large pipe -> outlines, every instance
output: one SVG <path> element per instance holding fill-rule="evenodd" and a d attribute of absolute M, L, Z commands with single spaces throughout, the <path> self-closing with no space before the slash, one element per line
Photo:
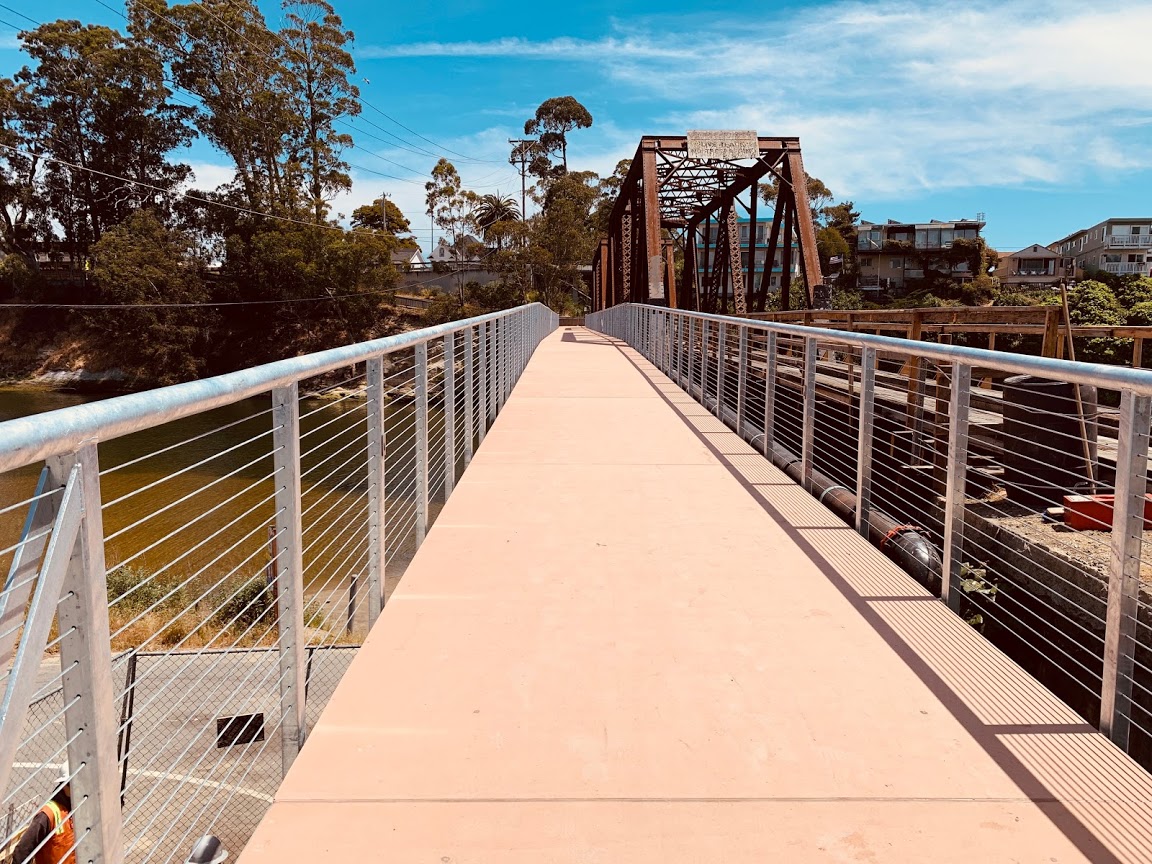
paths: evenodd
<path fill-rule="evenodd" d="M 942 561 L 936 547 L 921 533 L 923 529 L 916 526 L 902 524 L 872 509 L 868 516 L 868 539 L 906 572 L 930 589 L 938 589 L 941 580 Z M 811 494 L 849 525 L 855 525 L 856 495 L 813 468 L 811 472 Z M 798 484 L 803 485 L 801 459 L 774 442 L 772 449 L 772 462 Z"/>

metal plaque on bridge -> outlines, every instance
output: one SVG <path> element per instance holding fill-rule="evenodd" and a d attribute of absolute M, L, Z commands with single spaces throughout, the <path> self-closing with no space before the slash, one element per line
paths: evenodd
<path fill-rule="evenodd" d="M 758 136 L 755 130 L 688 130 L 687 135 L 687 154 L 690 159 L 736 160 L 755 159 L 759 156 Z"/>

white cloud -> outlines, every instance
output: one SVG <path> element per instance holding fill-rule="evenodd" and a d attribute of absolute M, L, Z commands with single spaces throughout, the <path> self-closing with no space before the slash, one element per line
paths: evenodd
<path fill-rule="evenodd" d="M 469 41 L 461 42 L 423 42 L 382 46 L 367 45 L 356 49 L 356 56 L 361 59 L 383 59 L 425 57 L 511 57 L 552 60 L 590 60 L 625 54 L 637 57 L 672 59 L 693 54 L 692 50 L 666 48 L 645 39 L 639 40 L 609 38 L 601 40 L 583 40 L 564 37 L 537 42 L 515 37 L 510 37 L 484 42 Z"/>
<path fill-rule="evenodd" d="M 361 57 L 469 56 L 595 64 L 616 88 L 672 106 L 656 125 L 671 130 L 704 126 L 757 129 L 763 134 L 799 134 L 808 166 L 840 195 L 892 197 L 976 185 L 1043 185 L 1089 181 L 1084 172 L 1115 172 L 1146 168 L 1151 160 L 1143 128 L 1152 114 L 1146 34 L 1152 31 L 1152 3 L 1092 7 L 1060 0 L 977 0 L 961 8 L 888 0 L 867 3 L 842 0 L 802 10 L 763 14 L 755 18 L 654 17 L 632 25 L 614 22 L 611 34 L 600 40 L 551 39 L 538 42 L 515 38 L 481 42 L 437 42 L 361 49 Z M 614 139 L 603 151 L 630 156 L 630 149 Z M 633 141 L 650 126 L 623 131 L 622 140 Z"/>
<path fill-rule="evenodd" d="M 213 190 L 222 185 L 231 182 L 235 177 L 234 169 L 226 165 L 207 162 L 188 162 L 189 166 L 192 170 L 194 175 L 188 187 L 208 191 Z"/>

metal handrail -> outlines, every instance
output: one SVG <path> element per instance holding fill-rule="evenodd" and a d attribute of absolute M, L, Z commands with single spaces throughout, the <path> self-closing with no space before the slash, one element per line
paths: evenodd
<path fill-rule="evenodd" d="M 1061 379 L 1069 382 L 1118 390 L 1127 390 L 1142 396 L 1152 396 L 1152 370 L 1147 370 L 1010 353 L 972 347 L 947 345 L 819 327 L 814 327 L 672 309 L 674 315 L 693 319 L 732 324 L 737 322 L 759 329 L 802 338 L 814 337 L 823 342 L 834 342 L 857 348 L 873 348 L 879 351 L 914 355 L 943 364 L 958 363 L 1015 374 Z"/>
<path fill-rule="evenodd" d="M 403 349 L 414 347 L 475 326 L 508 317 L 538 304 L 527 305 L 458 321 L 270 363 L 209 378 L 116 397 L 89 404 L 72 406 L 0 423 L 0 472 L 75 450 L 82 445 L 111 439 L 234 403 L 291 383 Z"/>
<path fill-rule="evenodd" d="M 70 766 L 80 860 L 172 861 L 200 829 L 221 828 L 240 846 L 251 826 L 228 803 L 241 794 L 252 807 L 264 807 L 303 744 L 310 721 L 326 702 L 311 672 L 316 653 L 362 637 L 382 613 L 389 587 L 422 542 L 541 341 L 559 325 L 555 312 L 534 304 L 258 366 L 251 369 L 0 423 L 0 472 L 32 465 L 42 468 L 35 493 L 22 492 L 26 477 L 12 475 L 19 503 L 0 502 L 1 527 L 20 538 L 0 537 L 0 562 L 7 571 L 0 595 L 0 804 L 16 802 L 27 788 L 47 796 L 60 763 Z M 238 407 L 244 418 L 224 417 L 207 432 L 198 423 L 176 444 L 165 434 L 123 443 L 131 458 L 102 472 L 99 444 L 260 395 L 271 404 Z M 178 447 L 189 447 L 172 465 L 153 461 L 146 480 L 111 471 L 168 453 Z M 264 662 L 224 668 L 219 650 L 267 652 Z M 351 365 L 351 376 L 304 394 L 301 382 Z M 46 653 L 58 652 L 61 672 L 43 685 L 37 676 Z M 339 396 L 321 408 L 301 411 L 302 401 L 325 392 Z M 37 689 L 53 692 L 52 706 L 38 709 Z M 119 489 L 102 495 L 102 476 Z M 21 826 L 9 824 L 3 846 Z M 25 508 L 23 529 L 11 524 Z M 386 358 L 403 351 L 394 370 Z M 136 660 L 152 658 L 138 674 Z"/>

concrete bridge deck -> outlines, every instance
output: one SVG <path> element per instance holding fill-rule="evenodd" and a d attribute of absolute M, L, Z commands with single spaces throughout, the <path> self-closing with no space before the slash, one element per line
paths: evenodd
<path fill-rule="evenodd" d="M 631 349 L 581 328 L 554 333 L 541 347 L 311 735 L 241 862 L 385 861 L 391 864 L 539 864 L 543 862 L 1123 862 L 1152 861 L 1152 784 L 1148 775 L 835 517 L 762 459 Z"/>

